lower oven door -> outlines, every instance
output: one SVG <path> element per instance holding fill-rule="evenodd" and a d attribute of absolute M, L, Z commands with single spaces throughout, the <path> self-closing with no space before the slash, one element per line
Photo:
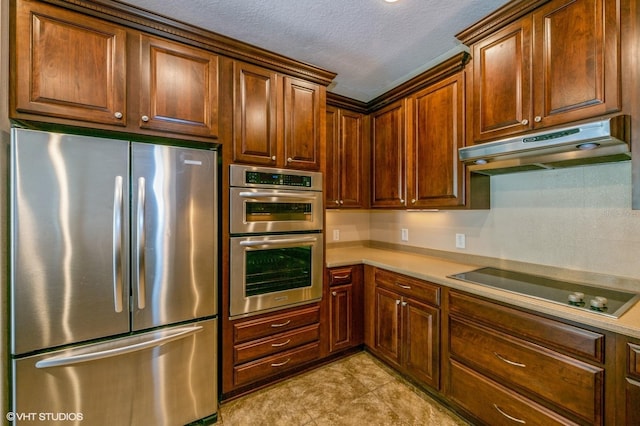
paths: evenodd
<path fill-rule="evenodd" d="M 281 234 L 279 235 L 231 237 L 231 248 L 230 313 L 231 317 L 251 314 L 291 305 L 297 305 L 321 299 L 322 294 L 323 246 L 323 233 Z"/>

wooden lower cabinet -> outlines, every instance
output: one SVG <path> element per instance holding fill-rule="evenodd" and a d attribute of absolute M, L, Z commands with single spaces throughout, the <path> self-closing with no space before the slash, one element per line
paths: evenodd
<path fill-rule="evenodd" d="M 287 371 L 311 362 L 320 358 L 320 307 L 315 304 L 310 306 L 305 306 L 282 313 L 275 313 L 253 318 L 238 320 L 233 324 L 233 387 L 238 388 L 277 376 Z"/>
<path fill-rule="evenodd" d="M 434 389 L 440 389 L 440 317 L 439 300 L 440 288 L 434 284 L 375 268 L 375 273 L 373 346 L 371 350 L 414 379 Z"/>
<path fill-rule="evenodd" d="M 618 419 L 618 424 L 631 425 L 640 425 L 640 340 L 621 337 L 618 340 L 618 362 L 619 370 L 618 377 L 619 381 L 618 388 L 618 406 L 617 412 L 622 418 Z"/>
<path fill-rule="evenodd" d="M 363 326 L 362 317 L 363 301 L 362 297 L 363 279 L 363 265 L 354 265 L 328 269 L 328 289 L 329 293 L 327 297 L 329 309 L 329 352 L 333 353 L 352 348 L 362 344 L 363 338 Z"/>
<path fill-rule="evenodd" d="M 605 424 L 605 389 L 614 382 L 605 382 L 604 344 L 605 335 L 494 303 L 450 290 L 448 304 L 448 374 L 445 393 L 456 404 L 488 424 L 567 424 L 598 425 Z"/>

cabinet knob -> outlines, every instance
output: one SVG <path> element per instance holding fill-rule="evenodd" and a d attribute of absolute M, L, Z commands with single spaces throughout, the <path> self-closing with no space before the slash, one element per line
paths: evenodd
<path fill-rule="evenodd" d="M 404 199 L 400 199 L 400 203 L 404 203 L 406 201 Z"/>
<path fill-rule="evenodd" d="M 335 291 L 333 291 L 332 294 L 333 296 L 337 296 L 337 292 Z"/>
<path fill-rule="evenodd" d="M 404 307 L 407 306 L 407 302 L 405 301 L 404 301 L 400 304 Z"/>
<path fill-rule="evenodd" d="M 276 161 L 276 156 L 275 155 L 271 157 L 272 161 Z"/>
<path fill-rule="evenodd" d="M 401 302 L 401 300 L 396 300 L 396 305 L 399 305 Z"/>
<path fill-rule="evenodd" d="M 535 122 L 538 123 L 542 121 L 542 117 L 540 116 L 536 116 L 534 119 Z"/>
<path fill-rule="evenodd" d="M 141 118 L 141 119 L 143 122 L 147 122 L 149 121 L 149 117 L 145 115 L 144 114 Z"/>
<path fill-rule="evenodd" d="M 343 200 L 339 200 L 339 204 L 342 205 L 344 204 L 344 201 Z"/>
<path fill-rule="evenodd" d="M 413 204 L 417 203 L 416 202 L 416 199 L 412 199 L 411 202 Z"/>
<path fill-rule="evenodd" d="M 340 204 L 340 201 L 339 200 L 335 200 L 335 204 L 338 205 Z"/>
<path fill-rule="evenodd" d="M 115 112 L 114 115 L 116 119 L 121 119 L 123 118 L 123 114 L 122 113 L 118 111 L 119 112 Z"/>
<path fill-rule="evenodd" d="M 290 156 L 288 159 L 287 157 L 287 162 L 291 163 L 292 161 L 293 163 L 293 160 Z"/>
<path fill-rule="evenodd" d="M 529 120 L 527 119 L 523 119 L 521 122 L 521 124 L 525 126 L 529 124 Z"/>

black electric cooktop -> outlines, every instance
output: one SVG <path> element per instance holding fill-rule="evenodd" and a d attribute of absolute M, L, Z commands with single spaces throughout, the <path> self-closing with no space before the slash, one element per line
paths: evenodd
<path fill-rule="evenodd" d="M 489 267 L 486 267 L 453 275 L 449 277 L 467 282 L 495 288 L 548 301 L 615 318 L 620 316 L 640 299 L 640 294 L 630 292 L 598 287 L 579 283 L 562 281 L 545 277 Z"/>

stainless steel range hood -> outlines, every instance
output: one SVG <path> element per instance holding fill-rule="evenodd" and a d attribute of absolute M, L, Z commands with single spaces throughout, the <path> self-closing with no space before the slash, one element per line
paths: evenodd
<path fill-rule="evenodd" d="M 488 175 L 492 175 L 533 170 L 563 168 L 591 164 L 631 160 L 630 133 L 630 117 L 625 114 L 606 118 L 565 127 L 546 130 L 501 140 L 480 144 L 459 149 L 459 159 L 473 172 Z"/>

